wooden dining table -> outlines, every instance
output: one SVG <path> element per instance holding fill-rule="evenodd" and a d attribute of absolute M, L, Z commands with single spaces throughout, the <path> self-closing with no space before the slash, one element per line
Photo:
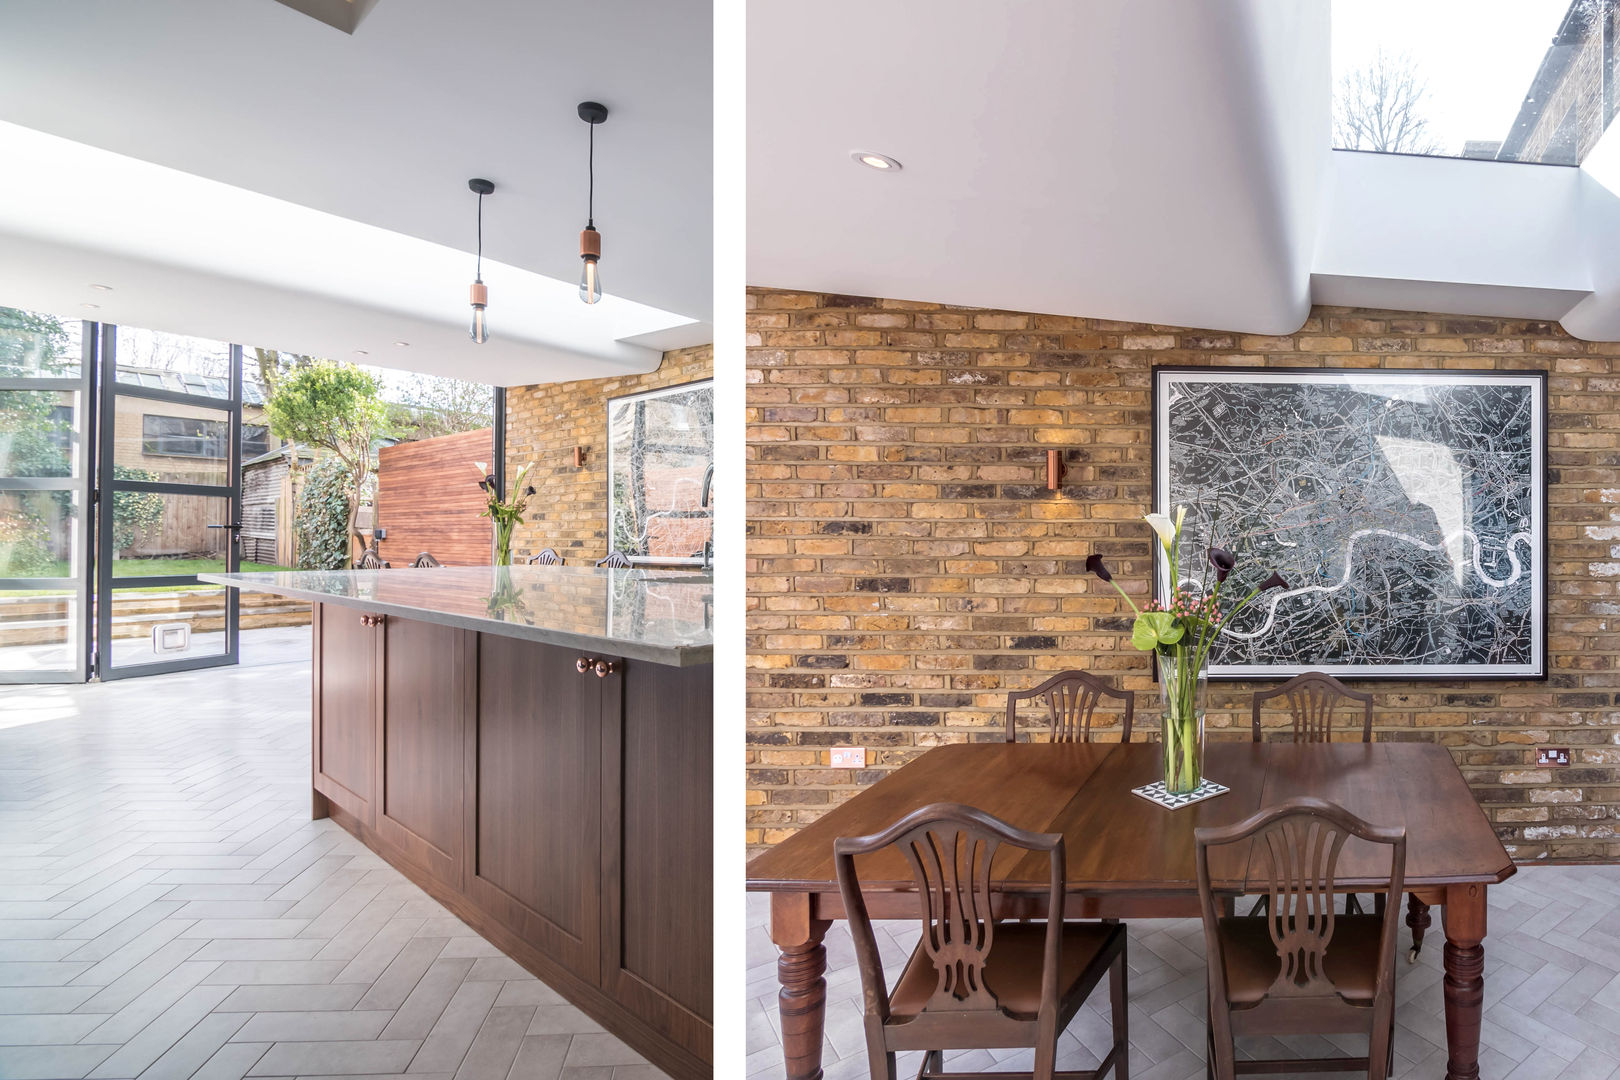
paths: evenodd
<path fill-rule="evenodd" d="M 834 839 L 872 834 L 917 808 L 940 801 L 970 804 L 1025 830 L 1063 833 L 1067 853 L 1065 918 L 1182 918 L 1199 916 L 1193 837 L 1195 828 L 1230 824 L 1296 796 L 1313 795 L 1338 804 L 1373 824 L 1407 828 L 1406 919 L 1418 947 L 1430 922 L 1429 906 L 1443 905 L 1447 1080 L 1477 1079 L 1488 886 L 1510 877 L 1516 869 L 1445 747 L 1416 742 L 1298 744 L 1217 742 L 1207 748 L 1205 775 L 1231 788 L 1228 793 L 1171 811 L 1131 793 L 1160 776 L 1160 747 L 1152 744 L 968 743 L 931 749 L 750 861 L 746 887 L 771 896 L 770 933 L 777 948 L 781 1031 L 789 1080 L 820 1078 L 825 1008 L 825 934 L 832 922 L 845 917 L 834 870 Z M 893 848 L 856 860 L 864 896 L 873 919 L 919 918 L 916 885 L 902 857 Z M 1050 881 L 1029 855 L 1007 847 L 991 865 L 997 918 L 1041 918 Z M 1212 886 L 1227 897 L 1267 890 L 1262 856 L 1248 845 L 1235 845 L 1210 851 Z M 1337 889 L 1365 893 L 1388 891 L 1389 853 L 1352 837 L 1340 853 Z"/>

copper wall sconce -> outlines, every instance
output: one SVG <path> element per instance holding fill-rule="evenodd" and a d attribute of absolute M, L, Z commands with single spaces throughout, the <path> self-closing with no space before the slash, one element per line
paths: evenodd
<path fill-rule="evenodd" d="M 573 449 L 573 464 L 576 469 L 584 467 L 586 451 L 586 447 L 576 445 Z"/>
<path fill-rule="evenodd" d="M 1063 472 L 1062 451 L 1050 448 L 1046 453 L 1046 488 L 1050 491 L 1058 491 L 1062 482 Z"/>

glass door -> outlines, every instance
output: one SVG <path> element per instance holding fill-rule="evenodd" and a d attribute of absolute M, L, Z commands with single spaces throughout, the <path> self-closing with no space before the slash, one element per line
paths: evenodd
<path fill-rule="evenodd" d="M 238 660 L 238 591 L 198 580 L 199 572 L 234 572 L 238 567 L 241 512 L 242 414 L 242 350 L 239 346 L 103 324 L 100 330 L 101 365 L 99 445 L 100 503 L 97 570 L 96 669 L 102 680 L 230 664 Z"/>
<path fill-rule="evenodd" d="M 89 580 L 91 553 L 91 419 L 95 402 L 91 391 L 96 339 L 93 325 L 0 306 L 0 683 L 83 682 L 89 660 Z"/>

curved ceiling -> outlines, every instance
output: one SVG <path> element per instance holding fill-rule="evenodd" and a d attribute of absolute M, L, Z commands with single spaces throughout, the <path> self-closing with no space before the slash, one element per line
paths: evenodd
<path fill-rule="evenodd" d="M 1330 150 L 1329 0 L 1013 0 L 1007 3 L 829 0 L 807 21 L 788 5 L 752 4 L 749 25 L 749 281 L 761 285 L 1269 334 L 1297 331 L 1313 302 L 1568 319 L 1571 333 L 1620 338 L 1620 199 L 1593 175 L 1600 162 L 1620 159 L 1620 136 L 1612 129 L 1581 169 L 1340 152 Z M 855 149 L 890 155 L 903 167 L 885 174 L 851 162 Z"/>
<path fill-rule="evenodd" d="M 125 174 L 142 163 L 173 171 L 173 185 L 152 181 L 164 214 L 177 209 L 193 178 L 214 182 L 213 205 L 243 207 L 199 233 L 179 214 L 168 232 L 132 250 L 124 237 L 88 238 L 69 205 L 8 203 L 0 228 L 33 244 L 63 244 L 62 266 L 78 274 L 100 254 L 145 265 L 141 291 L 179 293 L 200 274 L 220 279 L 213 310 L 250 316 L 254 290 L 297 295 L 316 320 L 290 311 L 268 346 L 343 355 L 370 333 L 427 339 L 426 323 L 443 331 L 408 363 L 498 382 L 531 382 L 656 365 L 658 348 L 711 340 L 711 12 L 702 0 L 537 4 L 514 0 L 378 0 L 350 35 L 273 0 L 51 2 L 11 0 L 0 40 L 0 120 L 107 152 L 105 171 Z M 626 321 L 580 304 L 518 313 L 519 300 L 574 286 L 579 270 L 577 238 L 585 219 L 587 127 L 574 110 L 586 98 L 608 104 L 611 116 L 596 132 L 596 221 L 604 236 L 603 277 L 609 295 L 640 314 Z M 475 197 L 465 187 L 471 175 L 495 180 L 498 191 L 484 202 L 484 247 L 493 326 L 505 341 L 494 351 L 463 343 L 474 238 Z M 278 214 L 305 230 L 308 283 L 277 277 L 255 264 L 252 246 Z M 379 247 L 406 254 L 393 273 L 350 248 L 353 224 L 394 236 Z M 154 328 L 197 334 L 210 316 L 172 294 L 152 315 L 184 323 Z M 455 277 L 440 293 L 398 289 L 400 273 L 432 268 Z M 0 285 L 47 286 L 0 250 Z M 48 187 L 57 159 L 6 155 Z M 193 254 L 205 245 L 239 249 L 234 263 L 199 265 Z M 333 296 L 328 284 L 336 267 L 348 270 L 352 286 Z M 113 196 L 90 185 L 81 197 L 99 205 Z"/>

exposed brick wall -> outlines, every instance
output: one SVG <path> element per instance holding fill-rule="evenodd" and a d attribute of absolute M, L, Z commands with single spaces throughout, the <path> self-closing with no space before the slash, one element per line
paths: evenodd
<path fill-rule="evenodd" d="M 507 392 L 506 461 L 508 478 L 526 463 L 535 462 L 529 477 L 538 494 L 530 498 L 527 521 L 514 532 L 513 553 L 526 557 L 545 547 L 553 547 L 570 563 L 600 559 L 607 554 L 607 400 L 635 393 L 713 377 L 713 347 L 707 345 L 664 353 L 660 367 L 650 374 L 509 388 Z M 577 470 L 573 465 L 573 447 L 586 446 L 585 466 Z"/>
<path fill-rule="evenodd" d="M 1579 342 L 1551 323 L 1319 308 L 1297 334 L 1273 337 L 756 289 L 749 295 L 749 429 L 748 844 L 770 845 L 930 746 L 999 735 L 1005 695 L 1069 666 L 1095 670 L 1138 692 L 1138 725 L 1156 726 L 1158 702 L 1147 659 L 1116 626 L 1124 603 L 1082 569 L 1085 555 L 1102 550 L 1126 589 L 1145 596 L 1150 567 L 1144 514 L 1150 501 L 1150 367 L 1155 364 L 1549 370 L 1549 672 L 1547 682 L 1364 682 L 1376 695 L 1377 738 L 1434 740 L 1449 746 L 1516 859 L 1620 857 L 1620 639 L 1608 627 L 1620 607 L 1620 345 Z M 1256 684 L 1218 683 L 1210 687 L 1210 737 L 1246 737 L 1244 707 Z M 830 745 L 866 745 L 870 768 L 861 772 L 826 767 Z M 1563 771 L 1534 769 L 1535 745 L 1572 745 L 1576 762 Z M 1044 491 L 1044 451 L 1063 447 L 1067 466 L 1064 491 Z"/>

